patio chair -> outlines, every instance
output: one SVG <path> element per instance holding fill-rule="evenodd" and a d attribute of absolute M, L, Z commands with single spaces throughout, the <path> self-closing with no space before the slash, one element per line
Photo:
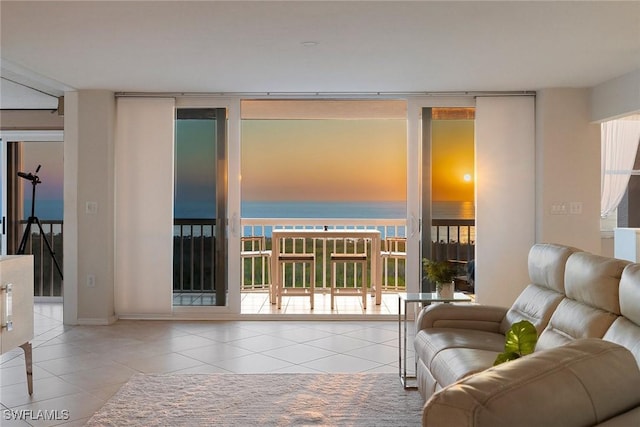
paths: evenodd
<path fill-rule="evenodd" d="M 280 271 L 279 275 L 280 279 L 276 286 L 277 309 L 281 309 L 282 301 L 282 296 L 305 296 L 310 298 L 310 308 L 314 309 L 315 275 L 316 277 L 315 257 L 315 253 L 280 253 L 278 256 L 278 264 Z M 286 286 L 285 279 L 285 266 L 288 264 L 295 265 L 309 266 L 309 286 L 304 286 L 305 279 L 303 274 L 301 286 L 297 287 L 295 277 L 292 276 L 291 286 Z"/>
<path fill-rule="evenodd" d="M 398 287 L 398 260 L 406 260 L 407 256 L 406 249 L 406 238 L 402 237 L 389 237 L 384 240 L 383 250 L 381 252 L 381 257 L 383 264 L 384 271 L 383 273 L 384 287 L 388 287 L 388 273 L 389 265 L 388 267 L 389 260 L 394 260 L 395 266 L 394 270 L 396 287 Z"/>
<path fill-rule="evenodd" d="M 330 255 L 331 275 L 331 292 L 330 299 L 331 309 L 334 310 L 334 298 L 341 295 L 358 296 L 362 296 L 362 301 L 363 309 L 366 309 L 367 301 L 367 253 L 333 253 Z M 352 288 L 337 286 L 337 276 L 336 272 L 338 263 L 344 264 L 344 269 L 349 263 L 353 263 L 357 270 L 357 265 L 361 265 L 361 282 L 359 287 L 356 279 L 354 281 L 354 287 Z"/>
<path fill-rule="evenodd" d="M 240 253 L 242 265 L 241 272 L 241 279 L 244 286 L 244 259 L 254 259 L 261 258 L 262 282 L 262 286 L 266 285 L 271 286 L 271 261 L 272 251 L 266 249 L 266 241 L 265 236 L 249 236 L 245 237 L 241 237 L 241 253 Z M 251 269 L 252 281 L 251 279 L 252 288 L 256 288 L 254 267 L 253 260 Z M 270 296 L 270 300 L 272 299 L 271 292 L 269 292 Z M 265 269 L 266 271 L 266 282 L 265 279 Z"/>

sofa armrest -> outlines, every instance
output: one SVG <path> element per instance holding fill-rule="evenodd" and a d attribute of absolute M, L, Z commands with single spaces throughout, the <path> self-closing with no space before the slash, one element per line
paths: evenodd
<path fill-rule="evenodd" d="M 461 305 L 449 304 L 434 304 L 426 307 L 420 311 L 416 320 L 416 331 L 431 328 L 455 328 L 481 330 L 491 332 L 500 333 L 500 325 L 507 312 L 508 308 L 490 306 L 462 304 Z"/>
<path fill-rule="evenodd" d="M 493 367 L 459 381 L 434 394 L 424 407 L 422 420 L 423 426 L 438 426 L 457 427 L 466 426 L 485 427 L 516 426 L 523 427 L 554 426 L 571 427 L 596 425 L 619 415 L 624 414 L 640 405 L 640 371 L 632 354 L 624 347 L 599 339 L 581 339 L 557 348 L 537 352 L 519 359 Z"/>

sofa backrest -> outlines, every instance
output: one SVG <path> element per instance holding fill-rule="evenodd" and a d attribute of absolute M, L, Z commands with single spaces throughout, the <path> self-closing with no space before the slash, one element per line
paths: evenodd
<path fill-rule="evenodd" d="M 504 333 L 510 328 L 512 324 L 522 320 L 528 320 L 535 326 L 540 334 L 547 325 L 553 312 L 564 297 L 565 291 L 565 267 L 569 256 L 580 249 L 554 244 L 536 244 L 529 250 L 528 267 L 531 282 L 522 292 L 508 311 L 501 324 L 500 330 Z"/>
<path fill-rule="evenodd" d="M 551 317 L 549 323 L 540 336 L 537 345 L 536 350 L 546 349 L 558 346 L 579 338 L 602 338 L 612 324 L 620 314 L 619 293 L 620 278 L 625 267 L 631 263 L 622 260 L 600 256 L 584 252 L 578 252 L 573 254 L 568 258 L 565 271 L 565 288 L 566 296 L 558 305 Z"/>
<path fill-rule="evenodd" d="M 618 317 L 604 335 L 604 339 L 616 343 L 625 347 L 631 351 L 640 367 L 640 264 L 635 263 L 628 265 L 624 270 L 620 282 L 619 291 L 620 317 Z"/>

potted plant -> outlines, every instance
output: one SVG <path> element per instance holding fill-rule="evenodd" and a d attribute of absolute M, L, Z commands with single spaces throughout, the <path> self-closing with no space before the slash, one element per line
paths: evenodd
<path fill-rule="evenodd" d="M 436 293 L 443 298 L 453 298 L 454 284 L 453 280 L 457 274 L 457 270 L 451 263 L 444 261 L 436 261 L 424 258 L 423 261 L 423 267 L 427 278 L 436 285 Z"/>

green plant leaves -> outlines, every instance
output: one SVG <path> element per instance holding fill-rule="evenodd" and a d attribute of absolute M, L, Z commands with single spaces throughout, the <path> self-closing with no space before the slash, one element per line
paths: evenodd
<path fill-rule="evenodd" d="M 445 261 L 436 261 L 424 258 L 423 259 L 423 268 L 425 273 L 427 277 L 431 282 L 438 283 L 445 283 L 450 282 L 456 277 L 457 271 L 454 266 L 450 263 Z"/>
<path fill-rule="evenodd" d="M 534 325 L 525 319 L 512 325 L 506 335 L 505 344 L 505 351 L 498 355 L 493 366 L 503 363 L 507 361 L 516 359 L 522 356 L 533 353 L 537 342 L 537 331 Z"/>
<path fill-rule="evenodd" d="M 512 360 L 514 360 L 520 357 L 519 353 L 513 352 L 505 352 L 498 354 L 495 361 L 494 362 L 494 366 Z"/>

